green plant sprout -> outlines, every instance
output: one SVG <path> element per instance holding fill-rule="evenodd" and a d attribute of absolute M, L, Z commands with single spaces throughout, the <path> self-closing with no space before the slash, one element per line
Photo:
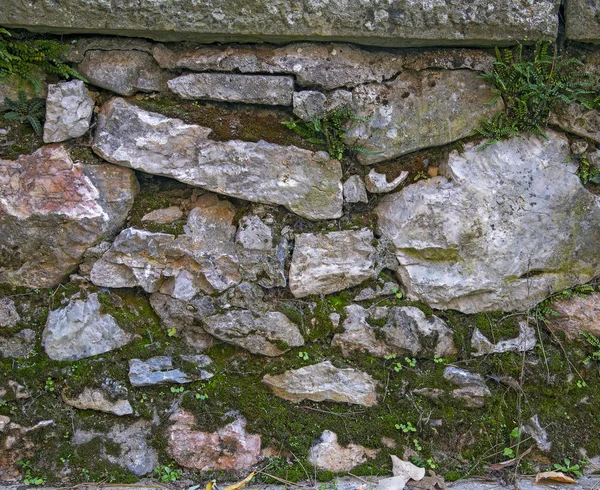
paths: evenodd
<path fill-rule="evenodd" d="M 309 359 L 309 354 L 307 352 L 303 351 L 302 351 L 298 353 L 298 357 L 303 360 L 306 361 L 310 360 Z"/>
<path fill-rule="evenodd" d="M 182 475 L 182 471 L 177 469 L 173 469 L 169 464 L 164 466 L 159 466 L 154 469 L 154 473 L 159 480 L 164 483 L 168 483 L 175 482 L 180 479 Z"/>
<path fill-rule="evenodd" d="M 4 117 L 9 120 L 15 120 L 24 123 L 28 122 L 36 134 L 41 137 L 42 133 L 42 126 L 41 121 L 45 115 L 45 99 L 37 98 L 28 99 L 24 91 L 20 90 L 18 93 L 18 98 L 16 101 L 5 97 L 5 104 L 10 110 L 4 114 Z"/>
<path fill-rule="evenodd" d="M 416 432 L 416 429 L 411 422 L 407 422 L 405 423 L 395 424 L 395 428 L 398 430 L 402 430 L 402 432 L 407 433 L 412 432 Z"/>
<path fill-rule="evenodd" d="M 581 477 L 583 474 L 581 470 L 581 466 L 579 464 L 575 464 L 571 466 L 571 462 L 569 458 L 564 458 L 562 464 L 556 463 L 553 465 L 556 470 L 566 473 L 572 473 L 573 475 Z"/>

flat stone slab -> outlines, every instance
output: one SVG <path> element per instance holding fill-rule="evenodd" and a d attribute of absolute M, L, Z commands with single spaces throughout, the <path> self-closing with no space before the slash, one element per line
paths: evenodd
<path fill-rule="evenodd" d="M 289 401 L 296 403 L 306 399 L 314 401 L 329 401 L 361 405 L 369 407 L 377 404 L 376 395 L 376 382 L 370 375 L 351 368 L 342 369 L 334 367 L 330 361 L 326 361 L 294 370 L 290 370 L 280 375 L 265 375 L 262 380 L 273 392 L 277 396 Z"/>
<path fill-rule="evenodd" d="M 105 104 L 98 117 L 93 151 L 107 161 L 153 174 L 170 177 L 185 183 L 230 196 L 251 201 L 285 206 L 291 211 L 310 219 L 335 219 L 341 217 L 343 201 L 340 162 L 329 159 L 324 152 L 316 153 L 291 146 L 281 146 L 261 141 L 254 143 L 234 140 L 225 142 L 219 142 L 207 139 L 211 129 L 187 124 L 180 120 L 145 111 L 116 97 Z"/>
<path fill-rule="evenodd" d="M 598 2 L 586 0 L 569 0 L 566 4 L 565 14 L 566 28 L 566 34 L 569 39 L 582 42 L 588 42 L 596 44 L 600 44 L 600 5 Z"/>
<path fill-rule="evenodd" d="M 238 102 L 251 104 L 280 105 L 288 106 L 292 104 L 292 97 L 294 90 L 294 82 L 292 77 L 257 75 L 243 75 L 216 73 L 199 73 L 184 75 L 173 79 L 168 82 L 168 87 L 176 94 L 185 99 L 198 100 L 208 100 L 230 102 Z"/>
<path fill-rule="evenodd" d="M 173 369 L 172 358 L 167 356 L 157 356 L 144 361 L 137 359 L 131 359 L 129 362 L 129 380 L 134 387 L 138 387 L 168 384 L 184 384 L 192 382 L 195 378 L 178 369 Z"/>
<path fill-rule="evenodd" d="M 18 27 L 47 32 L 116 34 L 151 38 L 164 41 L 191 40 L 202 42 L 229 41 L 260 41 L 287 42 L 297 40 L 338 40 L 388 46 L 458 45 L 513 43 L 518 40 L 554 39 L 557 35 L 559 0 L 462 0 L 455 2 L 417 2 L 410 0 L 376 3 L 353 0 L 334 0 L 318 3 L 291 2 L 284 0 L 213 0 L 178 4 L 152 1 L 122 0 L 116 10 L 110 3 L 81 0 L 65 0 L 51 8 L 44 8 L 43 0 L 5 0 L 0 18 L 0 24 L 8 28 Z"/>
<path fill-rule="evenodd" d="M 122 399 L 111 401 L 102 390 L 86 387 L 80 394 L 72 398 L 67 393 L 64 389 L 61 397 L 66 404 L 82 410 L 95 410 L 119 416 L 129 415 L 133 414 L 133 408 L 128 400 Z"/>
<path fill-rule="evenodd" d="M 457 309 L 466 313 L 486 311 L 525 311 L 555 292 L 589 281 L 600 273 L 600 199 L 585 189 L 576 173 L 577 165 L 570 161 L 569 143 L 565 137 L 547 130 L 548 139 L 533 136 L 512 138 L 478 150 L 476 144 L 467 144 L 463 153 L 452 152 L 444 172 L 447 177 L 436 177 L 407 186 L 397 193 L 385 197 L 377 207 L 379 232 L 393 241 L 399 265 L 398 273 L 410 299 L 422 300 L 437 309 Z"/>

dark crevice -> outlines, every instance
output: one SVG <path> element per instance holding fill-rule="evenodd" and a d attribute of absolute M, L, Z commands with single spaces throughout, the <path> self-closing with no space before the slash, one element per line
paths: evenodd
<path fill-rule="evenodd" d="M 563 52 L 567 40 L 566 35 L 566 22 L 565 9 L 567 0 L 562 0 L 559 8 L 558 15 L 558 33 L 556 43 L 558 52 L 561 53 Z"/>

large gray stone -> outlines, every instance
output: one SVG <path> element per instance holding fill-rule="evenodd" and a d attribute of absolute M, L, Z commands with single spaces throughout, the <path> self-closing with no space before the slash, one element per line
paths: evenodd
<path fill-rule="evenodd" d="M 54 360 L 76 360 L 108 352 L 124 345 L 132 340 L 132 335 L 121 328 L 112 315 L 101 313 L 101 306 L 96 293 L 91 293 L 86 300 L 72 300 L 66 307 L 51 311 L 49 314 L 42 338 L 42 344 L 48 356 Z"/>
<path fill-rule="evenodd" d="M 133 171 L 111 165 L 90 165 L 74 163 L 65 147 L 58 145 L 49 145 L 41 148 L 31 155 L 22 155 L 16 161 L 0 160 L 0 255 L 2 259 L 0 266 L 0 282 L 36 288 L 56 286 L 76 269 L 86 249 L 111 236 L 122 226 L 132 205 L 138 187 Z"/>
<path fill-rule="evenodd" d="M 185 99 L 200 100 L 209 100 L 229 102 L 239 102 L 251 104 L 278 105 L 292 105 L 292 98 L 294 82 L 292 77 L 260 75 L 248 75 L 213 73 L 200 73 L 180 76 L 169 81 L 168 85 L 172 92 Z"/>
<path fill-rule="evenodd" d="M 179 369 L 173 369 L 172 358 L 168 356 L 157 356 L 144 361 L 133 359 L 129 360 L 129 380 L 133 387 L 140 387 L 167 384 L 185 384 L 195 381 L 197 378 L 190 376 Z"/>
<path fill-rule="evenodd" d="M 582 42 L 600 43 L 600 4 L 594 0 L 567 0 L 565 12 L 566 30 L 566 34 L 569 39 Z"/>
<path fill-rule="evenodd" d="M 475 128 L 480 120 L 489 119 L 504 106 L 500 100 L 492 105 L 487 104 L 493 97 L 490 85 L 479 77 L 477 73 L 469 70 L 425 70 L 418 72 L 408 71 L 400 74 L 395 80 L 381 84 L 371 84 L 358 87 L 353 91 L 353 101 L 357 114 L 367 119 L 357 124 L 347 133 L 346 142 L 350 145 L 358 145 L 368 150 L 357 154 L 359 160 L 365 165 L 391 159 L 424 148 L 444 145 L 476 133 Z"/>
<path fill-rule="evenodd" d="M 78 67 L 79 72 L 93 85 L 125 96 L 132 95 L 138 91 L 149 92 L 166 90 L 168 74 L 160 69 L 156 62 L 149 53 L 135 50 L 90 50 L 85 53 L 85 57 Z"/>
<path fill-rule="evenodd" d="M 302 297 L 314 294 L 326 294 L 342 290 L 361 283 L 375 275 L 375 254 L 376 250 L 372 243 L 374 239 L 373 233 L 367 229 L 357 231 L 346 231 L 316 234 L 309 233 L 297 235 L 289 274 L 290 290 L 295 297 Z"/>
<path fill-rule="evenodd" d="M 122 0 L 117 8 L 110 2 L 90 2 L 86 0 L 63 0 L 60 5 L 44 0 L 5 0 L 0 16 L 0 24 L 6 27 L 21 27 L 45 32 L 117 34 L 146 37 L 164 41 L 195 40 L 208 43 L 218 41 L 263 41 L 286 42 L 303 39 L 320 40 L 342 40 L 367 44 L 400 46 L 498 44 L 522 40 L 553 39 L 557 36 L 559 0 L 462 0 L 455 2 L 436 1 L 418 2 L 407 0 L 365 2 L 360 0 L 332 0 L 328 2 L 290 2 L 286 0 L 211 0 L 200 2 L 186 0 L 177 3 L 150 1 Z"/>
<path fill-rule="evenodd" d="M 575 173 L 578 166 L 569 160 L 570 154 L 568 140 L 556 133 L 547 130 L 548 139 L 534 136 L 513 138 L 480 150 L 473 144 L 466 145 L 464 153 L 451 153 L 445 172 L 446 177 L 437 177 L 408 186 L 398 193 L 385 197 L 377 208 L 379 231 L 394 242 L 399 263 L 398 272 L 409 298 L 422 300 L 439 309 L 457 309 L 464 312 L 527 310 L 554 292 L 588 281 L 600 273 L 600 199 L 586 190 Z"/>
<path fill-rule="evenodd" d="M 262 380 L 273 392 L 277 396 L 289 401 L 297 403 L 305 399 L 315 401 L 329 401 L 361 405 L 369 407 L 377 404 L 376 395 L 376 382 L 370 375 L 351 368 L 342 369 L 334 367 L 329 360 L 320 363 L 288 371 L 280 375 L 265 375 Z"/>
<path fill-rule="evenodd" d="M 204 327 L 207 332 L 225 342 L 240 346 L 255 354 L 259 354 L 273 357 L 280 355 L 292 348 L 304 345 L 304 339 L 297 326 L 280 312 L 267 312 L 263 314 L 257 314 L 247 310 L 234 310 L 226 313 L 215 315 L 204 319 Z"/>
<path fill-rule="evenodd" d="M 212 191 L 250 201 L 283 205 L 293 212 L 310 219 L 334 219 L 341 216 L 343 205 L 340 162 L 330 161 L 323 152 L 316 153 L 291 146 L 281 146 L 261 141 L 257 143 L 238 141 L 219 142 L 206 139 L 212 130 L 142 110 L 118 97 L 105 104 L 99 114 L 93 151 L 107 161 L 153 174 L 171 177 L 185 183 L 205 188 Z"/>
<path fill-rule="evenodd" d="M 79 80 L 72 81 L 49 85 L 46 101 L 46 114 L 43 137 L 45 143 L 59 142 L 81 136 L 87 132 L 90 125 L 94 104 L 83 82 Z"/>

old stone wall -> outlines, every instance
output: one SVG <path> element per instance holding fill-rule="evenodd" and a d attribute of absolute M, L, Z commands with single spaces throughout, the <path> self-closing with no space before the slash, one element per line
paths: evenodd
<path fill-rule="evenodd" d="M 356 481 L 344 489 L 379 482 L 380 488 L 403 488 L 402 472 L 424 476 L 395 457 L 434 472 L 416 488 L 435 488 L 467 475 L 503 477 L 555 469 L 574 477 L 599 471 L 600 349 L 600 92 L 599 7 L 592 2 L 542 0 L 480 1 L 166 2 L 5 1 L 0 22 L 17 40 L 52 39 L 69 45 L 65 60 L 83 79 L 62 80 L 50 71 L 39 75 L 42 91 L 14 77 L 0 78 L 0 481 L 32 485 L 92 482 L 129 483 L 150 475 L 165 483 L 237 480 L 256 470 L 258 482 L 290 484 L 352 473 Z M 484 139 L 486 123 L 505 113 L 514 118 L 511 94 L 494 86 L 489 76 L 499 66 L 494 47 L 549 40 L 550 72 L 572 57 L 573 73 L 550 83 L 589 82 L 581 103 L 561 98 L 540 130 Z M 41 133 L 30 126 L 33 111 L 15 105 L 20 94 L 44 99 Z M 533 59 L 534 47 L 525 47 L 523 59 Z"/>

